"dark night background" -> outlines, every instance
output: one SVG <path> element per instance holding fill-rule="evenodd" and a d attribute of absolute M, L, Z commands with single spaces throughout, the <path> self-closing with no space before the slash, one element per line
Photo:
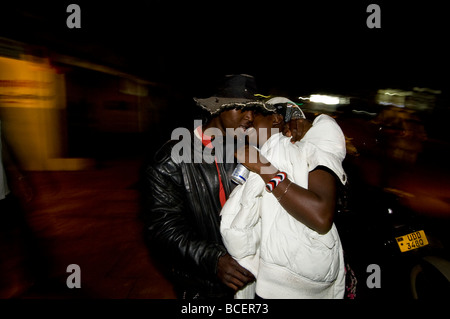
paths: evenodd
<path fill-rule="evenodd" d="M 48 49 L 112 66 L 152 81 L 160 81 L 174 85 L 184 91 L 195 93 L 211 83 L 210 79 L 231 73 L 247 73 L 255 75 L 263 87 L 277 86 L 298 92 L 325 89 L 349 91 L 368 88 L 425 86 L 443 89 L 443 80 L 447 79 L 449 49 L 445 42 L 448 27 L 442 2 L 393 1 L 225 1 L 79 1 L 39 1 L 2 4 L 1 15 L 1 35 L 32 44 L 43 45 Z M 73 2 L 81 6 L 82 29 L 66 28 L 67 5 Z M 371 2 L 381 6 L 381 29 L 369 29 L 366 25 L 366 8 Z"/>

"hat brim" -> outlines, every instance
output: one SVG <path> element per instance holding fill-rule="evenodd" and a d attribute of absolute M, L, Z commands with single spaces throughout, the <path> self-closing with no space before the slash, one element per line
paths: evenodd
<path fill-rule="evenodd" d="M 285 110 L 282 113 L 285 118 L 286 123 L 292 119 L 304 119 L 306 118 L 303 112 L 299 106 L 295 103 L 287 98 L 281 97 L 274 97 L 267 101 L 264 105 L 264 109 L 270 112 L 277 113 L 279 112 L 276 106 L 277 104 L 286 105 L 281 109 Z"/>
<path fill-rule="evenodd" d="M 225 109 L 238 107 L 242 108 L 243 107 L 264 107 L 264 102 L 252 99 L 240 98 L 220 97 L 214 96 L 212 97 L 202 99 L 194 98 L 195 101 L 199 106 L 208 111 L 212 114 L 215 114 Z"/>

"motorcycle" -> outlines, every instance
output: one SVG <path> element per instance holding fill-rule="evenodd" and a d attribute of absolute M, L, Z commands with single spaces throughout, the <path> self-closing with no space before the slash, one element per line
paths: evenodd
<path fill-rule="evenodd" d="M 447 237 L 444 232 L 447 224 L 441 224 L 417 214 L 402 203 L 402 193 L 398 190 L 386 188 L 380 189 L 359 185 L 347 192 L 345 200 L 347 204 L 341 206 L 336 215 L 336 223 L 343 245 L 347 262 L 356 275 L 357 281 L 356 297 L 363 299 L 367 298 L 426 299 L 450 299 L 450 255 L 445 241 Z"/>

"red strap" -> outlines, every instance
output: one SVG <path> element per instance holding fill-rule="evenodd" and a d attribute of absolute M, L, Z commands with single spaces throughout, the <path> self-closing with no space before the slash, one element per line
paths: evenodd
<path fill-rule="evenodd" d="M 226 201 L 226 197 L 224 188 L 222 182 L 220 173 L 218 165 L 216 160 L 215 159 L 216 166 L 218 173 L 219 182 L 220 186 L 220 191 L 219 195 L 221 206 L 223 207 Z"/>
<path fill-rule="evenodd" d="M 223 207 L 226 201 L 226 196 L 224 188 L 222 182 L 219 167 L 217 161 L 215 157 L 215 162 L 217 170 L 219 181 L 220 188 L 219 197 L 222 208 Z M 200 137 L 201 137 L 202 143 L 205 147 L 209 148 L 213 148 L 212 141 L 211 143 L 212 137 L 205 135 L 202 131 L 201 126 L 200 126 L 198 127 L 197 128 L 197 132 Z"/>

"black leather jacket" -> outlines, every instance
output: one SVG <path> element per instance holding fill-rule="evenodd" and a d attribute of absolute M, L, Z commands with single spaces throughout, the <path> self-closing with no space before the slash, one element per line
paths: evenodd
<path fill-rule="evenodd" d="M 223 157 L 223 152 L 212 153 L 212 158 L 208 149 L 204 154 L 204 148 L 201 143 L 194 147 L 194 139 L 198 140 L 191 131 L 191 160 L 179 163 L 180 157 L 171 156 L 172 149 L 180 141 L 168 141 L 156 154 L 153 163 L 146 167 L 144 174 L 144 187 L 143 191 L 144 209 L 143 214 L 148 244 L 170 270 L 176 285 L 203 292 L 207 295 L 229 294 L 230 290 L 217 278 L 217 264 L 219 257 L 226 253 L 220 233 L 220 215 L 221 206 L 219 198 L 219 182 L 216 164 L 213 157 Z M 217 161 L 227 199 L 234 186 L 230 178 L 236 163 L 221 163 Z M 193 163 L 194 155 L 203 157 L 202 163 Z"/>

